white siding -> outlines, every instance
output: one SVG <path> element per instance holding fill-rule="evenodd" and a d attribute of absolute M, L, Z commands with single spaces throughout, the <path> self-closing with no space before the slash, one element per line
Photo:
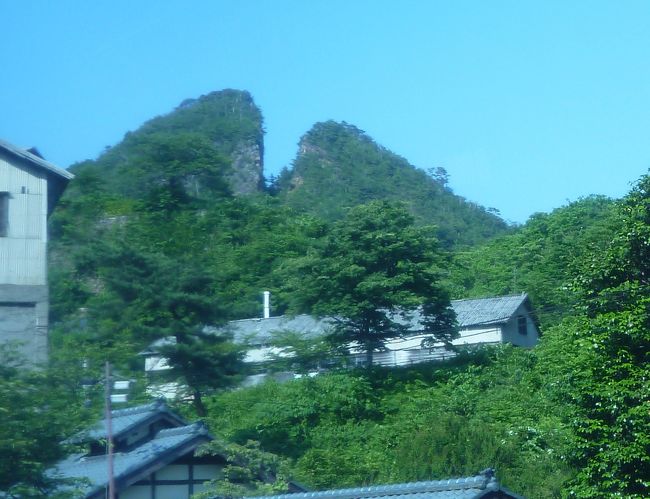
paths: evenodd
<path fill-rule="evenodd" d="M 185 499 L 189 498 L 189 489 L 188 485 L 160 485 L 156 486 L 155 497 L 157 499 Z"/>
<path fill-rule="evenodd" d="M 42 195 L 46 195 L 45 184 L 41 181 L 45 179 L 45 174 L 27 167 L 19 166 L 13 161 L 11 161 L 5 156 L 0 156 L 0 191 L 15 193 L 21 193 L 23 186 L 29 194 Z"/>
<path fill-rule="evenodd" d="M 152 495 L 151 492 L 151 485 L 134 485 L 119 493 L 119 499 L 151 499 Z"/>
<path fill-rule="evenodd" d="M 521 305 L 513 315 L 504 328 L 504 341 L 511 343 L 515 345 L 529 348 L 535 346 L 539 341 L 539 332 L 526 307 Z M 527 322 L 527 334 L 525 335 L 519 333 L 518 322 L 518 317 L 525 317 Z"/>
<path fill-rule="evenodd" d="M 190 464 L 168 464 L 150 476 L 119 493 L 119 499 L 159 499 L 163 498 L 176 499 L 190 499 Z M 205 482 L 223 477 L 223 467 L 217 464 L 192 464 L 192 471 L 193 478 L 192 483 L 193 494 L 206 490 Z"/>
<path fill-rule="evenodd" d="M 0 237 L 0 284 L 29 285 L 44 285 L 46 281 L 46 230 L 47 208 L 47 180 L 43 173 L 9 162 L 4 156 L 0 156 L 0 192 L 8 192 L 8 232 L 6 237 Z"/>
<path fill-rule="evenodd" d="M 215 464 L 196 464 L 193 468 L 194 480 L 212 480 L 223 477 L 222 466 Z M 195 488 L 196 491 L 196 485 Z"/>
<path fill-rule="evenodd" d="M 464 329 L 459 331 L 460 335 L 457 339 L 453 340 L 452 343 L 457 346 L 466 345 L 470 345 L 492 343 L 499 343 L 503 341 L 503 336 L 501 326 L 496 327 L 492 327 L 476 329 Z"/>
<path fill-rule="evenodd" d="M 179 465 L 173 464 L 167 466 L 156 472 L 155 476 L 156 480 L 189 480 L 189 465 Z"/>
<path fill-rule="evenodd" d="M 0 284 L 27 285 L 46 285 L 46 244 L 41 240 L 18 239 L 9 237 L 0 237 Z"/>

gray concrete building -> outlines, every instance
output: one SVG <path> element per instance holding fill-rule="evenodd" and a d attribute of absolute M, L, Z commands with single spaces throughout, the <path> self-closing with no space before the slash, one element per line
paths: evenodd
<path fill-rule="evenodd" d="M 67 184 L 74 175 L 45 161 L 35 149 L 25 150 L 0 140 L 0 343 L 13 343 L 32 365 L 47 361 L 48 304 L 47 265 L 47 219 Z"/>

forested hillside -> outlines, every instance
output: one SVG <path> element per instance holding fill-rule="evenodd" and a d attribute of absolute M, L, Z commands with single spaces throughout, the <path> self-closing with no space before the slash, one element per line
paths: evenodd
<path fill-rule="evenodd" d="M 650 423 L 648 379 L 650 375 L 650 290 L 648 280 L 650 256 L 650 176 L 645 176 L 624 200 L 615 204 L 600 198 L 585 199 L 547 215 L 536 216 L 518 233 L 503 240 L 514 254 L 502 253 L 515 263 L 531 245 L 544 256 L 522 274 L 530 285 L 536 285 L 541 299 L 548 296 L 547 325 L 540 344 L 530 351 L 504 346 L 459 357 L 451 362 L 406 368 L 335 374 L 281 385 L 272 384 L 215 396 L 208 402 L 211 424 L 231 440 L 241 443 L 253 438 L 265 448 L 289 459 L 295 476 L 311 486 L 322 488 L 468 475 L 486 466 L 495 466 L 503 483 L 528 498 L 575 497 L 583 498 L 648 497 L 650 490 Z M 484 262 L 485 256 L 498 254 L 496 241 L 470 255 L 462 254 L 463 262 Z M 489 293 L 492 286 L 510 286 L 510 275 L 506 271 L 503 284 L 494 274 L 481 283 Z"/>
<path fill-rule="evenodd" d="M 185 163 L 197 160 L 195 155 L 209 156 L 215 168 L 221 168 L 231 191 L 237 194 L 248 194 L 261 191 L 264 185 L 263 174 L 263 122 L 261 113 L 248 92 L 233 90 L 224 90 L 204 95 L 197 99 L 187 99 L 169 114 L 153 118 L 137 130 L 126 134 L 122 142 L 106 149 L 97 160 L 84 162 L 71 166 L 70 171 L 76 174 L 83 173 L 96 175 L 109 192 L 135 198 L 142 198 L 150 186 L 164 181 L 163 174 L 173 172 L 180 175 L 179 181 L 188 189 L 205 197 L 210 196 L 210 186 L 205 183 L 200 173 Z M 161 161 L 166 162 L 165 154 L 169 156 L 176 162 L 165 169 L 160 168 Z"/>
<path fill-rule="evenodd" d="M 317 124 L 303 137 L 294 165 L 264 189 L 262 115 L 247 92 L 228 90 L 185 102 L 168 115 L 155 118 L 95 159 L 71 167 L 76 174 L 50 221 L 51 362 L 40 372 L 26 372 L 8 351 L 0 351 L 0 490 L 12 485 L 29 497 L 54 497 L 42 469 L 65 452 L 58 442 L 100 412 L 102 366 L 109 359 L 121 376 L 139 380 L 131 402 L 145 401 L 141 350 L 155 340 L 174 335 L 178 341 L 162 352 L 170 359 L 173 375 L 192 390 L 176 407 L 190 418 L 202 417 L 219 440 L 205 451 L 232 453 L 234 463 L 214 490 L 230 495 L 270 490 L 258 477 L 277 473 L 276 489 L 290 476 L 314 488 L 335 487 L 470 475 L 493 466 L 504 485 L 530 498 L 573 497 L 649 497 L 650 432 L 648 378 L 650 334 L 650 177 L 644 176 L 620 202 L 594 195 L 532 218 L 521 227 L 509 227 L 497 215 L 450 192 L 442 170 L 428 175 L 379 145 L 354 126 L 331 122 Z M 461 354 L 451 362 L 392 369 L 336 370 L 315 377 L 246 389 L 232 389 L 246 372 L 241 349 L 227 336 L 206 335 L 202 326 L 261 315 L 261 290 L 273 291 L 273 314 L 307 312 L 349 316 L 348 329 L 370 324 L 363 333 L 399 334 L 384 311 L 430 307 L 432 327 L 453 320 L 446 315 L 448 299 L 528 292 L 543 329 L 542 343 L 530 351 L 506 346 Z M 292 346 L 306 370 L 325 355 L 339 355 L 345 342 L 334 345 L 294 338 Z"/>
<path fill-rule="evenodd" d="M 405 202 L 420 223 L 436 225 L 439 239 L 446 247 L 476 244 L 507 231 L 507 225 L 502 219 L 484 208 L 452 193 L 448 186 L 445 172 L 441 170 L 428 173 L 414 167 L 405 159 L 378 145 L 362 131 L 350 124 L 330 121 L 316 124 L 300 141 L 298 155 L 291 169 L 285 169 L 275 183 L 279 197 L 296 210 L 309 213 L 330 221 L 341 218 L 347 209 L 356 205 L 379 199 Z"/>
<path fill-rule="evenodd" d="M 448 287 L 455 298 L 478 297 L 526 292 L 530 295 L 543 326 L 553 325 L 572 312 L 577 302 L 577 295 L 569 284 L 581 271 L 580 264 L 588 255 L 597 254 L 604 250 L 610 242 L 616 229 L 613 200 L 600 196 L 593 196 L 569 204 L 548 214 L 542 213 L 535 214 L 513 234 L 505 235 L 470 249 L 454 252 L 453 269 L 450 273 Z"/>

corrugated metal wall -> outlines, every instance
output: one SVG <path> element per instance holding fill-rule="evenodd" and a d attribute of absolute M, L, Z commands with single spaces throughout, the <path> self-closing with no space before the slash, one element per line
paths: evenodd
<path fill-rule="evenodd" d="M 47 181 L 43 173 L 10 162 L 6 157 L 0 157 L 0 192 L 8 192 L 8 231 L 6 237 L 0 237 L 0 284 L 35 285 L 42 285 L 46 283 L 46 229 L 47 207 Z"/>

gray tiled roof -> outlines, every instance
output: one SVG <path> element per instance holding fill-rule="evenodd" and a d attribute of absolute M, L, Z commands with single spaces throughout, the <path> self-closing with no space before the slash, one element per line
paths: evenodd
<path fill-rule="evenodd" d="M 184 420 L 169 410 L 164 401 L 159 400 L 152 403 L 144 405 L 111 411 L 113 435 L 116 437 L 147 421 L 162 417 L 168 418 L 178 426 L 187 424 Z M 89 429 L 80 432 L 67 440 L 66 443 L 72 444 L 97 440 L 105 438 L 107 433 L 106 426 L 106 419 L 102 419 L 96 425 Z"/>
<path fill-rule="evenodd" d="M 245 343 L 261 344 L 271 339 L 274 333 L 282 331 L 290 331 L 299 333 L 306 338 L 313 338 L 321 336 L 333 325 L 332 319 L 325 318 L 321 319 L 305 314 L 291 316 L 282 316 L 266 318 L 258 318 L 239 320 L 229 322 L 225 330 L 233 333 L 235 341 Z"/>
<path fill-rule="evenodd" d="M 191 425 L 163 430 L 159 431 L 153 439 L 141 445 L 129 452 L 115 453 L 114 458 L 114 471 L 116 482 L 124 481 L 131 477 L 135 480 L 139 479 L 138 472 L 143 469 L 158 465 L 159 468 L 211 439 L 204 425 L 199 422 Z M 107 483 L 107 455 L 103 455 L 86 457 L 82 454 L 74 454 L 48 471 L 48 475 L 53 478 L 72 479 L 79 479 L 81 491 L 89 496 L 106 487 Z"/>
<path fill-rule="evenodd" d="M 492 324 L 498 324 L 507 322 L 513 315 L 516 311 L 528 298 L 527 294 L 520 294 L 516 295 L 503 296 L 487 298 L 456 300 L 452 301 L 452 307 L 456 314 L 459 327 L 468 327 L 473 325 Z"/>
<path fill-rule="evenodd" d="M 384 498 L 425 499 L 476 499 L 499 492 L 497 496 L 516 498 L 519 497 L 500 488 L 493 475 L 493 470 L 487 470 L 483 474 L 471 477 L 444 480 L 415 482 L 389 485 L 384 485 L 333 490 L 258 497 L 258 499 L 351 499 L 372 498 L 379 499 Z"/>
<path fill-rule="evenodd" d="M 28 161 L 36 166 L 44 169 L 68 180 L 74 178 L 73 174 L 50 163 L 29 151 L 18 147 L 10 143 L 0 139 L 0 148 L 16 156 Z"/>

